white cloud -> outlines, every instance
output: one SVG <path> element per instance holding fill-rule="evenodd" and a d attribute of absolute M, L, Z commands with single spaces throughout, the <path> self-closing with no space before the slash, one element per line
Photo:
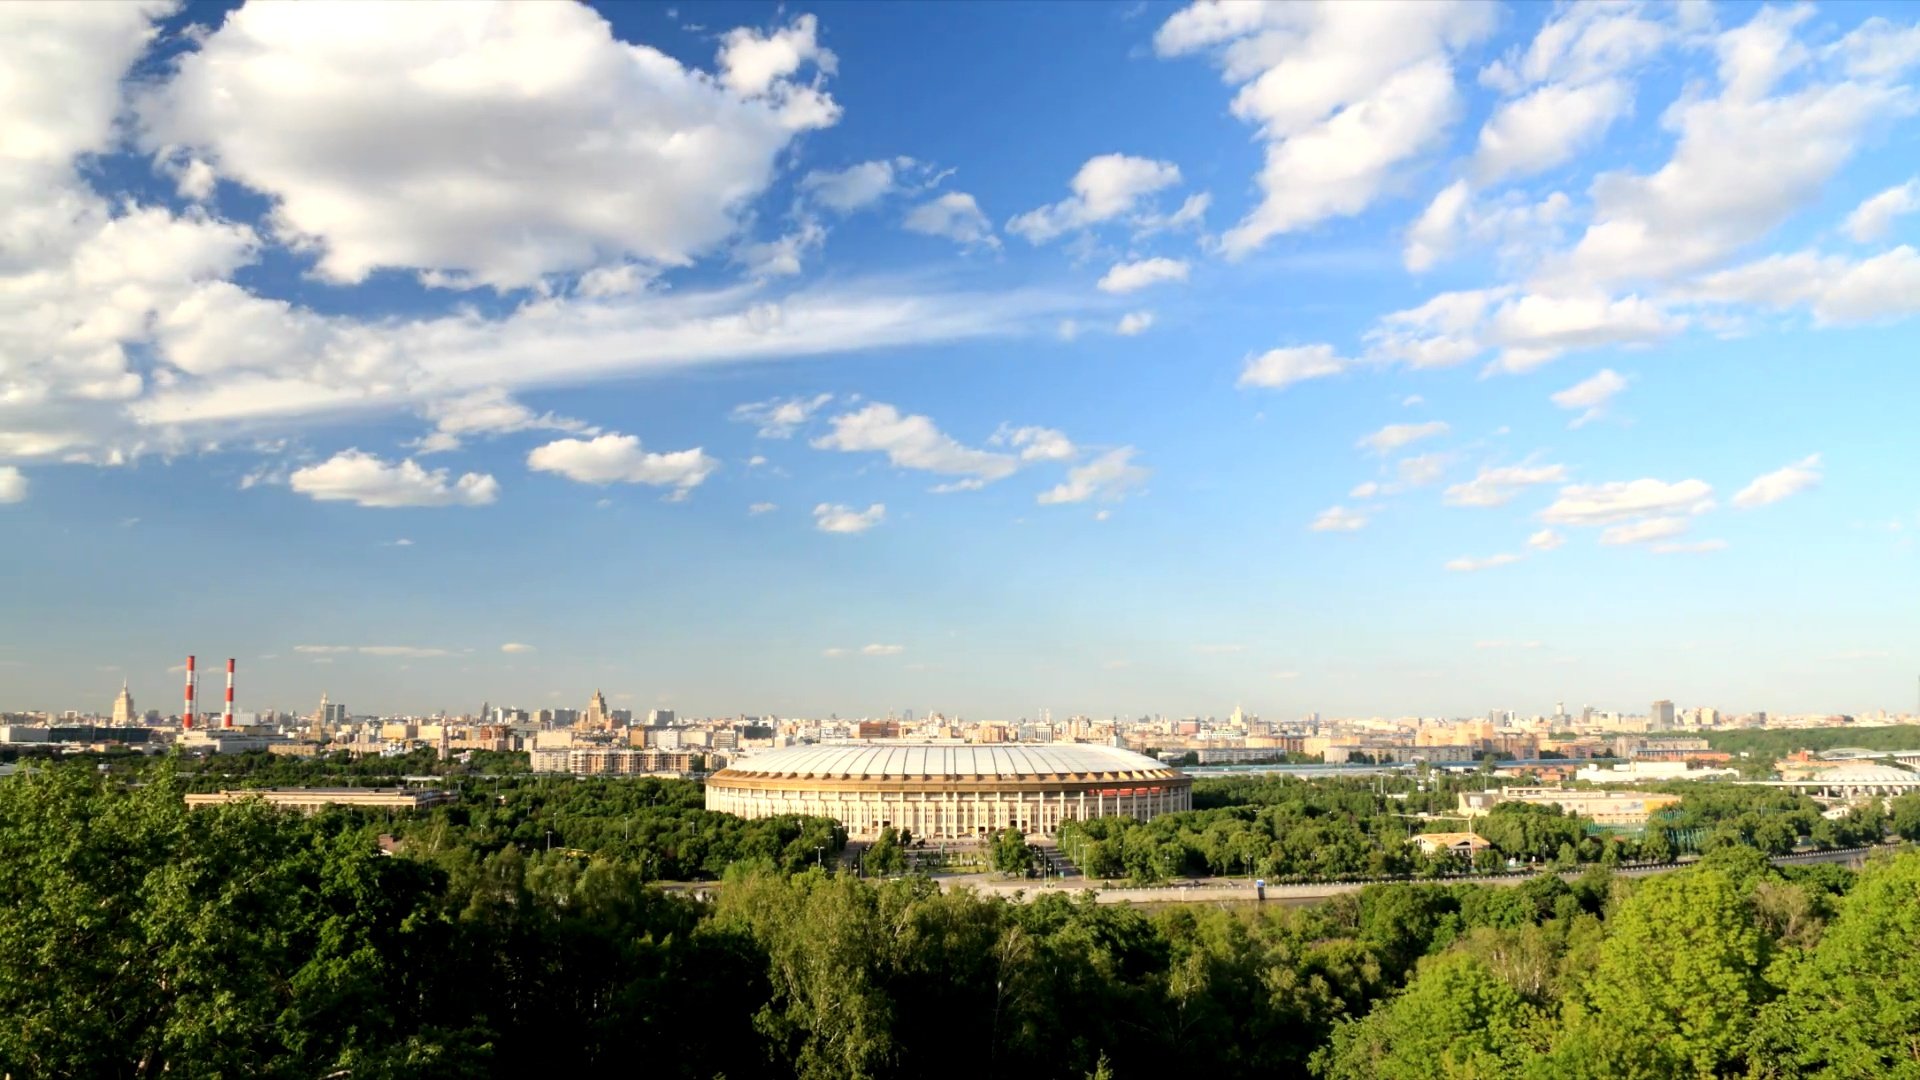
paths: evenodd
<path fill-rule="evenodd" d="M 823 503 L 815 506 L 813 511 L 817 530 L 833 533 L 861 533 L 885 521 L 885 504 L 874 503 L 862 512 L 844 505 Z"/>
<path fill-rule="evenodd" d="M 778 508 L 776 504 L 769 502 L 758 502 L 750 505 L 748 509 L 749 515 L 756 516 L 776 511 Z"/>
<path fill-rule="evenodd" d="M 1400 484 L 1404 487 L 1419 487 L 1438 481 L 1453 460 L 1452 455 L 1444 453 L 1430 453 L 1404 458 L 1395 465 Z"/>
<path fill-rule="evenodd" d="M 1274 349 L 1247 361 L 1237 381 L 1238 386 L 1280 389 L 1301 381 L 1335 375 L 1346 369 L 1352 362 L 1337 355 L 1331 345 L 1316 344 L 1303 346 Z"/>
<path fill-rule="evenodd" d="M 829 658 L 839 658 L 848 655 L 848 650 L 843 647 L 829 647 L 822 650 L 822 656 Z"/>
<path fill-rule="evenodd" d="M 1712 486 L 1697 479 L 1669 482 L 1647 478 L 1590 485 L 1572 485 L 1562 488 L 1557 500 L 1540 515 L 1542 521 L 1554 524 L 1589 526 L 1612 523 L 1645 516 L 1664 516 L 1701 513 L 1713 507 Z"/>
<path fill-rule="evenodd" d="M 1473 168 L 1483 184 L 1539 173 L 1563 164 L 1598 140 L 1612 123 L 1630 111 L 1632 102 L 1631 86 L 1623 79 L 1609 79 L 1584 85 L 1556 83 L 1541 86 L 1523 97 L 1503 103 L 1481 130 Z"/>
<path fill-rule="evenodd" d="M 1763 7 L 1746 24 L 1721 33 L 1714 41 L 1720 60 L 1720 94 L 1683 96 L 1664 115 L 1662 123 L 1678 137 L 1671 159 L 1652 173 L 1617 172 L 1600 175 L 1591 187 L 1594 217 L 1575 247 L 1547 268 L 1550 275 L 1592 286 L 1610 281 L 1670 278 L 1709 266 L 1762 237 L 1816 197 L 1851 155 L 1869 122 L 1903 105 L 1905 94 L 1870 77 L 1823 77 L 1817 71 L 1797 89 L 1773 93 L 1783 74 L 1808 64 L 1809 54 L 1795 39 L 1794 30 L 1814 9 Z"/>
<path fill-rule="evenodd" d="M 502 644 L 499 651 L 510 654 L 523 654 L 537 651 L 535 646 L 528 644 L 516 642 Z"/>
<path fill-rule="evenodd" d="M 871 205 L 897 190 L 896 161 L 883 159 L 864 162 L 838 171 L 812 171 L 801 182 L 801 188 L 822 205 L 842 213 L 848 213 Z M 911 165 L 911 159 L 900 159 Z"/>
<path fill-rule="evenodd" d="M 1139 311 L 1124 314 L 1117 325 L 1116 332 L 1123 336 L 1136 336 L 1151 328 L 1155 320 L 1154 314 L 1150 311 Z"/>
<path fill-rule="evenodd" d="M 1383 486 L 1377 481 L 1367 481 L 1354 486 L 1349 493 L 1349 499 L 1364 500 L 1372 499 L 1383 493 Z"/>
<path fill-rule="evenodd" d="M 912 232 L 951 239 L 965 247 L 997 247 L 999 243 L 990 223 L 971 194 L 960 192 L 949 192 L 912 209 L 903 220 L 903 227 Z"/>
<path fill-rule="evenodd" d="M 1679 517 L 1651 517 L 1612 526 L 1603 530 L 1600 536 L 1600 543 L 1604 545 L 1623 545 L 1670 539 L 1685 532 L 1687 528 L 1686 519 Z"/>
<path fill-rule="evenodd" d="M 1731 501 L 1736 508 L 1749 509 L 1773 504 L 1818 485 L 1822 478 L 1819 454 L 1815 454 L 1782 468 L 1759 476 L 1734 496 Z"/>
<path fill-rule="evenodd" d="M 1565 482 L 1567 474 L 1566 466 L 1554 464 L 1482 467 L 1472 480 L 1450 486 L 1444 493 L 1444 502 L 1449 505 L 1473 507 L 1492 507 L 1505 505 L 1529 486 Z"/>
<path fill-rule="evenodd" d="M 810 421 L 816 412 L 833 400 L 832 393 L 822 393 L 809 397 L 777 398 L 735 406 L 730 415 L 733 420 L 755 425 L 757 435 L 763 438 L 783 439 L 791 437 L 795 430 Z"/>
<path fill-rule="evenodd" d="M 1506 302 L 1492 316 L 1487 331 L 1489 343 L 1503 348 L 1492 369 L 1512 373 L 1522 373 L 1533 370 L 1569 350 L 1613 345 L 1649 343 L 1671 335 L 1682 325 L 1654 302 L 1635 296 L 1615 298 L 1596 293 L 1549 295 L 1534 292 Z"/>
<path fill-rule="evenodd" d="M 1627 387 L 1627 379 L 1610 369 L 1603 369 L 1590 377 L 1572 386 L 1551 395 L 1551 401 L 1561 409 L 1582 410 L 1582 414 L 1572 422 L 1572 426 L 1579 427 L 1601 416 L 1611 399 Z"/>
<path fill-rule="evenodd" d="M 325 655 L 350 654 L 413 659 L 436 658 L 454 655 L 453 650 L 443 648 L 389 645 L 316 645 L 304 644 L 293 647 L 296 653 Z"/>
<path fill-rule="evenodd" d="M 1561 534 L 1551 529 L 1543 529 L 1531 534 L 1528 538 L 1527 545 L 1530 549 L 1538 551 L 1552 551 L 1564 545 L 1565 539 Z"/>
<path fill-rule="evenodd" d="M 1343 506 L 1336 505 L 1321 512 L 1310 525 L 1311 531 L 1355 531 L 1364 527 L 1368 520 L 1366 515 L 1350 510 Z"/>
<path fill-rule="evenodd" d="M 1007 223 L 1007 231 L 1023 237 L 1033 244 L 1043 243 L 1070 231 L 1116 218 L 1132 212 L 1143 198 L 1180 182 L 1180 170 L 1172 163 L 1110 152 L 1087 160 L 1069 183 L 1073 194 L 1063 201 L 1016 216 Z M 1175 217 L 1189 213 L 1196 218 L 1205 210 L 1206 201 L 1195 204 L 1191 199 Z"/>
<path fill-rule="evenodd" d="M 478 434 L 503 434 L 529 430 L 550 430 L 593 433 L 598 431 L 581 421 L 557 416 L 553 413 L 537 414 L 499 388 L 487 388 L 453 398 L 428 403 L 422 412 L 436 424 L 435 431 L 417 442 L 415 446 L 422 453 L 444 452 L 460 448 L 462 436 Z"/>
<path fill-rule="evenodd" d="M 985 483 L 1005 478 L 1018 470 L 1018 462 L 1012 456 L 964 446 L 941 431 L 925 415 L 904 415 L 891 405 L 874 402 L 858 410 L 833 417 L 829 433 L 811 441 L 814 448 L 856 452 L 883 452 L 895 467 L 915 469 L 943 475 L 967 477 Z"/>
<path fill-rule="evenodd" d="M 1060 484 L 1039 494 L 1036 501 L 1043 505 L 1078 503 L 1097 498 L 1103 501 L 1120 501 L 1134 489 L 1145 483 L 1150 473 L 1146 468 L 1132 463 L 1136 450 L 1129 446 L 1112 449 L 1068 471 L 1066 479 Z"/>
<path fill-rule="evenodd" d="M 1358 440 L 1356 447 L 1367 449 L 1383 456 L 1418 441 L 1443 435 L 1450 431 L 1450 425 L 1438 420 L 1419 423 L 1390 424 Z"/>
<path fill-rule="evenodd" d="M 1881 240 L 1890 232 L 1895 219 L 1920 209 L 1920 179 L 1915 179 L 1881 192 L 1862 202 L 1845 220 L 1845 229 L 1857 242 L 1866 243 Z"/>
<path fill-rule="evenodd" d="M 529 452 L 526 463 L 531 470 L 554 473 L 577 482 L 603 486 L 617 482 L 674 488 L 682 494 L 701 484 L 720 464 L 700 448 L 664 453 L 644 452 L 637 436 L 608 433 L 589 440 L 569 438 L 548 443 Z"/>
<path fill-rule="evenodd" d="M 1409 230 L 1403 254 L 1403 263 L 1408 271 L 1419 273 L 1428 270 L 1441 260 L 1452 248 L 1453 240 L 1472 197 L 1471 188 L 1465 180 L 1458 180 L 1439 192 Z"/>
<path fill-rule="evenodd" d="M 1821 324 L 1863 323 L 1903 317 L 1920 311 L 1920 252 L 1903 245 L 1859 261 L 1837 256 L 1822 256 L 1810 251 L 1774 255 L 1702 277 L 1683 290 L 1688 296 L 1707 301 L 1749 303 L 1781 308 L 1806 305 Z"/>
<path fill-rule="evenodd" d="M 650 47 L 617 40 L 603 17 L 583 4 L 503 6 L 478 22 L 461 5 L 366 5 L 327 11 L 302 5 L 249 4 L 234 11 L 139 102 L 141 142 L 162 159 L 188 154 L 274 201 L 273 226 L 282 240 L 314 250 L 322 278 L 351 284 L 382 268 L 425 271 L 429 283 L 512 288 L 629 257 L 656 266 L 682 266 L 734 234 L 744 205 L 771 184 L 777 160 L 800 132 L 836 123 L 840 107 L 818 88 L 790 80 L 806 64 L 829 73 L 833 56 L 816 45 L 811 15 L 767 36 L 742 28 L 725 36 L 716 80 Z"/>
<path fill-rule="evenodd" d="M 29 493 L 30 484 L 27 478 L 16 466 L 0 466 L 0 505 L 23 502 Z"/>
<path fill-rule="evenodd" d="M 1130 293 L 1162 282 L 1185 282 L 1188 278 L 1189 266 L 1185 261 L 1161 257 L 1155 257 L 1113 265 L 1096 283 L 1101 291 L 1118 294 Z"/>
<path fill-rule="evenodd" d="M 824 245 L 827 235 L 826 229 L 814 216 L 803 214 L 794 221 L 792 230 L 772 240 L 740 245 L 734 253 L 734 261 L 744 267 L 749 277 L 758 281 L 775 278 L 796 276 L 802 272 L 805 259 Z"/>
<path fill-rule="evenodd" d="M 1507 565 L 1520 561 L 1524 556 L 1511 553 L 1500 553 L 1484 557 L 1462 557 L 1448 561 L 1445 565 L 1446 570 L 1454 572 L 1470 572 Z"/>
<path fill-rule="evenodd" d="M 1067 436 L 1055 429 L 1034 426 L 1015 428 L 1004 425 L 988 440 L 991 445 L 1019 448 L 1021 461 L 1069 461 L 1078 456 L 1078 449 Z"/>
<path fill-rule="evenodd" d="M 766 35 L 745 27 L 732 29 L 724 35 L 718 57 L 722 83 L 739 94 L 751 97 L 764 96 L 778 89 L 781 83 L 810 63 L 826 74 L 835 73 L 837 60 L 833 53 L 817 44 L 817 20 L 811 15 L 800 15 L 787 27 Z"/>
<path fill-rule="evenodd" d="M 882 644 L 876 643 L 863 646 L 860 651 L 865 656 L 895 656 L 904 652 L 904 646 L 899 644 Z"/>
<path fill-rule="evenodd" d="M 1227 82 L 1241 86 L 1232 104 L 1235 115 L 1259 128 L 1267 158 L 1259 179 L 1261 203 L 1221 239 L 1230 258 L 1253 251 L 1274 235 L 1304 228 L 1330 217 L 1358 215 L 1382 194 L 1397 171 L 1426 150 L 1441 143 L 1459 108 L 1450 67 L 1450 54 L 1484 37 L 1494 26 L 1493 8 L 1471 3 L 1371 4 L 1228 4 L 1197 2 L 1171 16 L 1156 33 L 1155 48 L 1164 57 L 1213 50 Z"/>
<path fill-rule="evenodd" d="M 363 507 L 384 508 L 458 506 L 479 506 L 494 503 L 500 488 L 492 475 L 468 472 L 450 483 L 448 469 L 426 470 L 410 459 L 393 464 L 356 449 L 339 452 L 325 462 L 295 470 L 287 479 L 291 489 L 319 501 L 349 501 Z"/>

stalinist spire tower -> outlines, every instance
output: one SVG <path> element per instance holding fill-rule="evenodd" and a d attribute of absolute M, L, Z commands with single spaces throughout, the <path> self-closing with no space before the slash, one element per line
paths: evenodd
<path fill-rule="evenodd" d="M 130 726 L 136 722 L 135 706 L 126 682 L 123 679 L 123 686 L 113 704 L 111 723 L 115 726 Z"/>

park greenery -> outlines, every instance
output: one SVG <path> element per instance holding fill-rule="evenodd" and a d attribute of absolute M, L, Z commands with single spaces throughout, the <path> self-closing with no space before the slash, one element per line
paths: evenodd
<path fill-rule="evenodd" d="M 1823 817 L 1819 803 L 1803 794 L 1780 789 L 1708 783 L 1669 784 L 1682 801 L 1654 816 L 1645 830 L 1613 831 L 1550 807 L 1505 802 L 1471 821 L 1453 816 L 1459 792 L 1486 786 L 1487 777 L 1436 774 L 1424 777 L 1314 778 L 1268 776 L 1196 781 L 1193 811 L 1164 815 L 1147 822 L 1118 817 L 1066 823 L 1059 834 L 1060 849 L 1089 877 L 1143 884 L 1207 875 L 1255 876 L 1280 882 L 1386 878 L 1424 878 L 1500 869 L 1512 864 L 1602 865 L 1666 861 L 1723 847 L 1754 847 L 1771 854 L 1877 843 L 1890 825 L 1878 808 L 1864 807 L 1836 819 Z M 1492 844 L 1473 864 L 1451 854 L 1425 855 L 1409 840 L 1420 832 L 1469 830 Z"/>
<path fill-rule="evenodd" d="M 805 822 L 785 845 L 742 833 L 710 902 L 646 885 L 639 844 L 680 842 L 675 828 L 628 836 L 625 818 L 684 811 L 671 785 L 636 781 L 468 790 L 465 820 L 440 811 L 402 820 L 351 810 L 303 816 L 248 802 L 188 812 L 182 775 L 163 761 L 132 782 L 86 765 L 46 768 L 0 781 L 0 1075 L 15 1077 L 474 1077 L 648 1075 L 691 1078 L 1106 1077 L 1189 1075 L 1367 1080 L 1626 1077 L 1870 1077 L 1915 1075 L 1920 979 L 1907 959 L 1920 945 L 1920 853 L 1880 858 L 1859 875 L 1834 865 L 1774 868 L 1754 846 L 1721 845 L 1689 869 L 1629 879 L 1600 866 L 1498 886 L 1463 882 L 1373 885 L 1310 907 L 1204 904 L 1145 909 L 1047 893 L 1022 902 L 939 888 L 921 875 L 874 882 L 817 865 Z M 1273 798 L 1204 812 L 1263 811 L 1292 805 Z M 689 814 L 695 826 L 725 836 L 720 821 Z"/>

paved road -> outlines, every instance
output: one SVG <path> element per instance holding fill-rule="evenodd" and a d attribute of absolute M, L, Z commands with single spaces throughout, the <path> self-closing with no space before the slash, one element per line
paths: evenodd
<path fill-rule="evenodd" d="M 1072 894 L 1091 892 L 1099 903 L 1250 902 L 1258 899 L 1253 883 L 1245 878 L 1221 879 L 1196 879 L 1193 883 L 1146 887 L 1103 888 L 1100 883 L 1074 877 L 1060 881 L 1005 880 L 989 873 L 937 878 L 943 889 L 968 888 L 1013 899 L 1030 899 L 1052 892 Z M 1353 892 L 1377 882 L 1406 882 L 1410 879 L 1375 879 L 1366 881 L 1267 886 L 1265 900 L 1270 903 L 1302 905 Z M 1875 852 L 1898 850 L 1905 845 L 1887 845 L 1878 847 L 1803 853 L 1773 857 L 1774 864 L 1835 863 L 1857 866 Z M 1525 872 L 1432 879 L 1411 879 L 1415 883 L 1518 885 L 1536 876 Z M 1614 871 L 1621 876 L 1640 877 L 1693 865 L 1691 860 L 1676 863 L 1621 866 Z M 1586 868 L 1561 873 L 1568 881 L 1579 876 Z"/>

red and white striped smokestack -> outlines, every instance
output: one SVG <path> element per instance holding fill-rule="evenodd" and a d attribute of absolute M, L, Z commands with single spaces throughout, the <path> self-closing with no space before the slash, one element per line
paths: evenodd
<path fill-rule="evenodd" d="M 227 662 L 226 674 L 227 680 L 225 695 L 225 705 L 222 724 L 223 729 L 232 729 L 234 725 L 234 682 L 235 662 L 233 658 L 229 658 Z"/>
<path fill-rule="evenodd" d="M 194 655 L 187 656 L 184 706 L 182 719 L 183 729 L 191 730 L 194 724 L 195 710 L 195 681 L 196 675 Z"/>

